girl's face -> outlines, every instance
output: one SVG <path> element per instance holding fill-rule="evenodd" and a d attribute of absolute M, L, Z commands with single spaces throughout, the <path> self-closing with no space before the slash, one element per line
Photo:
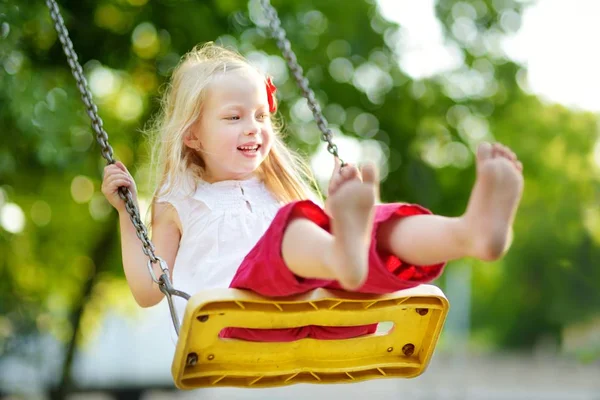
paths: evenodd
<path fill-rule="evenodd" d="M 208 88 L 202 109 L 202 115 L 194 130 L 186 140 L 186 145 L 199 152 L 205 163 L 206 169 L 205 180 L 209 182 L 228 180 L 242 180 L 250 178 L 267 156 L 271 148 L 274 135 L 271 122 L 265 80 L 259 73 L 248 68 L 231 71 L 217 76 Z"/>

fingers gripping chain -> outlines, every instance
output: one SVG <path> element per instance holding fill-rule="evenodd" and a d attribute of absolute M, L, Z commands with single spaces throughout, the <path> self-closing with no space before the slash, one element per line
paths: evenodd
<path fill-rule="evenodd" d="M 74 50 L 73 45 L 57 4 L 55 0 L 45 0 L 64 52 L 80 93 L 97 140 L 101 147 L 101 154 L 108 164 L 114 164 L 113 150 L 108 141 L 108 135 L 104 129 L 102 120 L 98 114 L 98 109 L 94 102 L 81 66 Z M 176 331 L 179 332 L 179 326 L 172 303 L 171 295 L 174 295 L 189 299 L 189 295 L 174 289 L 171 284 L 168 271 L 168 267 L 164 261 L 154 254 L 155 247 L 148 236 L 147 230 L 140 217 L 139 211 L 133 199 L 131 192 L 126 187 L 119 187 L 119 196 L 125 201 L 126 209 L 135 228 L 137 236 L 142 244 L 144 254 L 149 258 L 148 265 L 153 281 L 159 285 L 160 289 L 168 298 L 172 316 Z M 161 277 L 157 279 L 152 268 L 152 264 L 159 262 L 163 272 Z"/>
<path fill-rule="evenodd" d="M 337 158 L 339 158 L 337 145 L 333 144 L 333 135 L 330 129 L 319 105 L 316 100 L 314 92 L 309 86 L 308 80 L 303 74 L 303 69 L 299 64 L 296 56 L 291 47 L 291 42 L 287 39 L 285 30 L 281 27 L 281 22 L 275 9 L 270 3 L 270 0 L 259 0 L 269 24 L 269 26 L 276 40 L 277 45 L 284 57 L 302 93 L 302 96 L 307 100 L 308 106 L 312 112 L 318 127 L 322 133 L 321 137 L 323 141 L 327 142 L 327 148 L 328 152 Z M 340 159 L 342 167 L 346 163 Z"/>

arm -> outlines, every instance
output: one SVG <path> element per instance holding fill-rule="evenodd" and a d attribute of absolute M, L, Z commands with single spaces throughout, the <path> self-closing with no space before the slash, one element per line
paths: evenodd
<path fill-rule="evenodd" d="M 147 268 L 148 258 L 143 252 L 141 242 L 137 236 L 136 231 L 125 208 L 125 204 L 118 194 L 118 188 L 122 186 L 126 187 L 131 191 L 134 201 L 137 202 L 137 193 L 133 179 L 123 164 L 118 162 L 105 168 L 102 189 L 103 193 L 109 202 L 119 213 L 122 258 L 125 276 L 133 296 L 138 304 L 143 307 L 150 307 L 160 302 L 164 296 L 158 287 L 153 281 Z M 153 235 L 152 239 L 155 246 L 155 254 L 163 259 L 169 267 L 172 276 L 172 269 L 178 249 L 181 234 L 180 223 L 177 213 L 174 208 L 166 203 L 155 204 L 152 229 Z M 158 264 L 153 264 L 155 274 L 158 278 L 162 272 Z"/>
<path fill-rule="evenodd" d="M 149 259 L 143 252 L 141 243 L 134 227 L 127 212 L 123 210 L 119 214 L 123 268 L 130 289 L 137 303 L 142 307 L 152 307 L 161 301 L 164 295 L 153 281 L 147 267 Z M 179 246 L 181 235 L 179 220 L 177 213 L 173 207 L 166 203 L 159 203 L 154 205 L 154 215 L 152 227 L 152 241 L 155 247 L 155 254 L 166 262 L 169 269 L 171 280 L 175 260 Z M 155 262 L 153 266 L 156 277 L 160 277 L 162 271 L 159 264 Z"/>

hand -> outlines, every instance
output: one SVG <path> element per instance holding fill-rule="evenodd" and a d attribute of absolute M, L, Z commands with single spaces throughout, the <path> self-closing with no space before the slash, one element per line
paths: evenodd
<path fill-rule="evenodd" d="M 114 164 L 108 165 L 104 168 L 104 173 L 102 187 L 102 192 L 108 201 L 116 210 L 120 212 L 125 210 L 125 202 L 120 197 L 118 193 L 119 187 L 125 187 L 129 189 L 135 202 L 137 202 L 137 189 L 133 178 L 123 163 L 119 161 Z"/>
<path fill-rule="evenodd" d="M 358 179 L 362 181 L 362 177 L 360 172 L 357 167 L 351 164 L 347 164 L 342 168 L 340 159 L 336 157 L 335 162 L 334 170 L 329 184 L 328 191 L 328 197 L 334 194 L 341 185 L 346 182 L 351 180 Z"/>

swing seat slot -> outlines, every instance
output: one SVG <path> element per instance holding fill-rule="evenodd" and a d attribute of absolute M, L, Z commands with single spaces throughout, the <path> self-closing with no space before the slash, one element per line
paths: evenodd
<path fill-rule="evenodd" d="M 276 299 L 262 297 L 252 292 L 234 289 L 218 289 L 205 291 L 192 297 L 187 305 L 172 365 L 172 373 L 176 386 L 181 389 L 223 386 L 253 388 L 275 387 L 303 383 L 325 384 L 357 382 L 377 378 L 409 378 L 419 376 L 428 365 L 441 332 L 449 307 L 448 301 L 440 289 L 431 285 L 421 285 L 414 288 L 383 295 L 369 295 L 322 289 L 317 289 L 301 295 Z M 311 325 L 332 326 L 352 326 L 373 324 L 384 321 L 393 322 L 394 328 L 386 333 L 376 333 L 355 338 L 338 340 L 322 340 L 307 338 L 291 342 L 256 342 L 218 338 L 220 330 L 227 327 L 266 329 L 289 328 Z"/>

